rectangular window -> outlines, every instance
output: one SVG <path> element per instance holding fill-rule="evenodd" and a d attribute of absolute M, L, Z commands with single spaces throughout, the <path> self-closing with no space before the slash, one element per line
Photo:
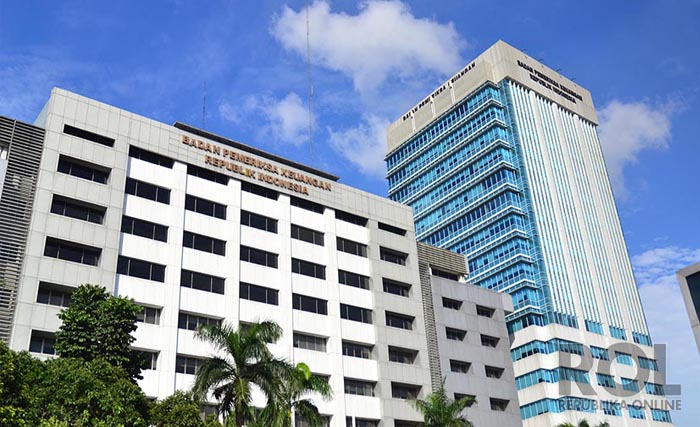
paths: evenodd
<path fill-rule="evenodd" d="M 185 209 L 205 215 L 226 220 L 226 206 L 222 204 L 205 199 L 190 195 L 186 195 L 185 205 Z"/>
<path fill-rule="evenodd" d="M 664 396 L 665 394 L 664 390 L 662 385 L 653 383 L 645 382 L 645 390 L 648 394 L 660 396 Z"/>
<path fill-rule="evenodd" d="M 52 238 L 47 236 L 44 253 L 44 256 L 55 258 L 67 261 L 79 263 L 92 266 L 97 266 L 101 255 L 101 249 L 89 246 Z"/>
<path fill-rule="evenodd" d="M 119 255 L 117 267 L 117 273 L 119 274 L 160 282 L 165 282 L 165 266 L 158 264 Z"/>
<path fill-rule="evenodd" d="M 630 354 L 615 351 L 615 358 L 617 362 L 621 364 L 630 366 L 634 366 L 634 361 L 631 356 Z"/>
<path fill-rule="evenodd" d="M 278 268 L 278 255 L 273 253 L 262 250 L 241 245 L 240 249 L 241 257 L 241 261 L 248 262 L 272 268 Z"/>
<path fill-rule="evenodd" d="M 62 196 L 54 195 L 53 198 L 50 212 L 56 214 L 97 224 L 102 224 L 106 212 L 106 208 L 67 198 Z"/>
<path fill-rule="evenodd" d="M 497 348 L 498 344 L 500 340 L 499 338 L 482 334 L 481 335 L 481 342 L 482 346 L 486 347 Z"/>
<path fill-rule="evenodd" d="M 339 276 L 338 283 L 345 285 L 363 289 L 369 289 L 369 277 L 350 272 L 339 270 L 338 272 Z"/>
<path fill-rule="evenodd" d="M 364 227 L 366 226 L 368 220 L 362 217 L 342 211 L 336 210 L 335 215 L 336 219 L 346 222 Z"/>
<path fill-rule="evenodd" d="M 35 353 L 52 355 L 55 354 L 55 336 L 53 333 L 42 331 L 32 330 L 31 335 L 29 348 L 29 352 Z"/>
<path fill-rule="evenodd" d="M 504 368 L 495 367 L 491 366 L 485 366 L 485 374 L 487 378 L 494 378 L 499 379 L 503 376 Z"/>
<path fill-rule="evenodd" d="M 456 281 L 460 280 L 459 279 L 459 275 L 441 270 L 437 269 L 431 267 L 431 274 L 434 276 L 440 277 L 451 280 Z"/>
<path fill-rule="evenodd" d="M 608 388 L 615 388 L 615 381 L 613 377 L 611 375 L 599 373 L 596 373 L 597 381 L 598 385 Z"/>
<path fill-rule="evenodd" d="M 446 327 L 446 338 L 449 340 L 463 341 L 466 335 L 466 331 L 454 328 Z"/>
<path fill-rule="evenodd" d="M 132 178 L 127 178 L 125 192 L 128 194 L 154 201 L 165 204 L 170 204 L 170 192 L 171 190 L 148 183 L 136 180 Z"/>
<path fill-rule="evenodd" d="M 300 240 L 321 246 L 324 246 L 324 233 L 303 227 L 291 223 L 291 237 L 294 239 Z"/>
<path fill-rule="evenodd" d="M 218 255 L 225 256 L 225 249 L 226 243 L 225 241 L 187 231 L 184 231 L 183 240 L 183 247 L 190 248 L 201 251 Z"/>
<path fill-rule="evenodd" d="M 652 418 L 654 421 L 670 423 L 672 422 L 671 416 L 669 411 L 661 409 L 651 408 L 651 412 Z"/>
<path fill-rule="evenodd" d="M 159 353 L 152 351 L 140 351 L 141 356 L 145 362 L 144 370 L 157 370 L 157 365 L 158 357 Z"/>
<path fill-rule="evenodd" d="M 659 370 L 657 362 L 653 359 L 646 358 L 641 356 L 638 357 L 639 362 L 639 366 L 644 369 L 650 370 L 657 371 Z"/>
<path fill-rule="evenodd" d="M 129 157 L 135 158 L 144 161 L 164 167 L 172 169 L 174 164 L 173 159 L 139 148 L 135 146 L 129 146 Z"/>
<path fill-rule="evenodd" d="M 218 173 L 204 168 L 191 165 L 187 164 L 187 174 L 193 176 L 201 178 L 213 182 L 224 185 L 227 185 L 229 181 L 229 177 L 223 174 Z"/>
<path fill-rule="evenodd" d="M 639 384 L 637 380 L 623 377 L 621 377 L 621 382 L 624 390 L 632 392 L 639 392 Z"/>
<path fill-rule="evenodd" d="M 142 312 L 137 313 L 136 317 L 138 322 L 150 324 L 158 325 L 160 320 L 161 308 L 142 306 Z"/>
<path fill-rule="evenodd" d="M 247 226 L 276 234 L 278 221 L 275 219 L 271 218 L 251 212 L 243 210 L 241 210 L 241 224 Z"/>
<path fill-rule="evenodd" d="M 395 234 L 403 236 L 405 236 L 406 232 L 406 230 L 387 224 L 380 222 L 378 222 L 378 228 L 385 231 Z"/>
<path fill-rule="evenodd" d="M 180 355 L 178 354 L 176 357 L 176 372 L 184 374 L 194 375 L 202 364 L 202 360 L 198 358 Z"/>
<path fill-rule="evenodd" d="M 242 191 L 254 194 L 270 199 L 274 200 L 278 200 L 279 193 L 273 190 L 263 187 L 247 182 L 241 182 L 241 187 Z"/>
<path fill-rule="evenodd" d="M 504 412 L 507 409 L 509 402 L 508 400 L 494 398 L 490 398 L 490 406 L 491 410 L 496 411 Z"/>
<path fill-rule="evenodd" d="M 292 196 L 290 201 L 291 205 L 303 209 L 316 213 L 323 214 L 325 209 L 322 205 L 303 199 L 298 198 Z"/>
<path fill-rule="evenodd" d="M 385 248 L 381 247 L 380 250 L 380 259 L 384 261 L 400 265 L 406 265 L 406 261 L 408 256 L 407 254 Z"/>
<path fill-rule="evenodd" d="M 418 351 L 412 350 L 396 347 L 390 346 L 388 348 L 389 357 L 389 361 L 397 363 L 406 364 L 413 364 L 416 358 Z"/>
<path fill-rule="evenodd" d="M 79 178 L 102 184 L 106 184 L 108 181 L 110 173 L 110 169 L 83 161 L 60 155 L 57 171 L 66 174 Z"/>
<path fill-rule="evenodd" d="M 121 232 L 135 235 L 163 242 L 167 242 L 168 228 L 169 227 L 139 219 L 126 216 L 122 216 Z"/>
<path fill-rule="evenodd" d="M 372 310 L 354 306 L 343 304 L 341 302 L 340 306 L 341 318 L 343 319 L 365 323 L 370 324 L 372 323 Z"/>
<path fill-rule="evenodd" d="M 421 390 L 421 386 L 415 385 L 397 383 L 391 382 L 392 396 L 393 398 L 404 399 L 413 399 L 417 398 Z"/>
<path fill-rule="evenodd" d="M 467 374 L 470 368 L 471 364 L 468 362 L 461 361 L 455 360 L 450 360 L 450 368 L 451 372 L 466 374 Z"/>
<path fill-rule="evenodd" d="M 179 312 L 178 327 L 179 329 L 195 331 L 201 326 L 207 325 L 216 326 L 220 326 L 222 320 L 209 317 L 187 313 Z"/>
<path fill-rule="evenodd" d="M 594 346 L 590 346 L 590 349 L 592 357 L 597 359 L 609 361 L 609 354 L 607 349 L 602 348 Z"/>
<path fill-rule="evenodd" d="M 476 401 L 476 395 L 458 393 L 454 393 L 454 399 L 456 400 L 460 400 L 464 398 L 468 398 L 473 400 L 466 406 L 471 408 Z"/>
<path fill-rule="evenodd" d="M 414 322 L 414 317 L 412 316 L 389 312 L 385 312 L 386 325 L 392 327 L 409 330 L 412 330 L 413 320 Z"/>
<path fill-rule="evenodd" d="M 45 282 L 40 282 L 37 297 L 37 303 L 46 304 L 61 307 L 67 307 L 70 305 L 73 288 L 68 287 Z"/>
<path fill-rule="evenodd" d="M 383 281 L 383 291 L 388 293 L 405 297 L 409 297 L 411 286 L 412 285 L 404 283 L 384 278 Z"/>
<path fill-rule="evenodd" d="M 242 282 L 240 282 L 240 298 L 272 305 L 278 305 L 278 290 Z"/>
<path fill-rule="evenodd" d="M 485 317 L 489 318 L 492 318 L 495 312 L 495 309 L 478 305 L 476 307 L 478 317 L 479 316 Z"/>
<path fill-rule="evenodd" d="M 295 332 L 293 335 L 293 347 L 298 348 L 321 352 L 326 352 L 327 338 L 304 334 Z"/>
<path fill-rule="evenodd" d="M 112 138 L 105 136 L 69 125 L 64 123 L 63 133 L 83 139 L 103 145 L 110 147 L 113 147 L 115 140 Z"/>
<path fill-rule="evenodd" d="M 344 380 L 344 390 L 345 394 L 357 395 L 370 396 L 374 396 L 375 383 L 373 382 L 359 380 L 355 380 L 346 378 Z"/>
<path fill-rule="evenodd" d="M 367 246 L 363 244 L 349 240 L 339 237 L 336 238 L 337 244 L 337 250 L 354 255 L 367 258 Z"/>
<path fill-rule="evenodd" d="M 460 310 L 462 305 L 462 301 L 452 299 L 443 297 L 442 299 L 442 303 L 443 307 L 454 310 Z"/>
<path fill-rule="evenodd" d="M 370 345 L 355 343 L 346 341 L 342 341 L 342 351 L 344 356 L 355 357 L 357 358 L 370 359 L 372 358 L 372 346 Z"/>
<path fill-rule="evenodd" d="M 628 409 L 630 418 L 637 419 L 645 419 L 645 411 L 643 407 L 639 406 L 628 405 Z"/>
<path fill-rule="evenodd" d="M 316 314 L 327 315 L 327 301 L 320 299 L 299 294 L 294 293 L 292 296 L 293 302 L 293 309 L 314 313 Z"/>
<path fill-rule="evenodd" d="M 355 427 L 378 427 L 379 423 L 379 420 L 363 419 L 359 418 L 355 418 Z"/>
<path fill-rule="evenodd" d="M 292 258 L 292 272 L 295 273 L 320 279 L 325 280 L 326 277 L 325 272 L 325 266 L 302 260 L 294 258 Z"/>
<path fill-rule="evenodd" d="M 202 273 L 182 269 L 181 272 L 181 286 L 194 289 L 220 294 L 224 294 L 225 284 L 225 279 L 218 277 Z"/>

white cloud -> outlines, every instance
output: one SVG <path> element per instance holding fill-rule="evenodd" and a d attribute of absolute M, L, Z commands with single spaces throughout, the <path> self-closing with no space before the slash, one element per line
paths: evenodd
<path fill-rule="evenodd" d="M 700 357 L 697 350 L 686 310 L 675 275 L 676 271 L 690 264 L 700 261 L 700 249 L 690 249 L 669 246 L 648 250 L 636 256 L 632 260 L 651 335 L 656 344 L 663 344 L 667 346 L 667 384 L 681 384 L 683 393 L 680 397 L 683 402 L 682 411 L 673 413 L 674 425 L 695 425 L 700 413 L 700 407 L 694 404 L 700 395 L 700 384 L 696 380 L 700 375 Z"/>
<path fill-rule="evenodd" d="M 352 15 L 341 12 L 332 12 L 329 4 L 324 1 L 316 1 L 309 7 L 310 41 L 313 62 L 326 68 L 343 73 L 352 79 L 355 89 L 364 96 L 371 94 L 394 73 L 400 79 L 411 79 L 422 73 L 445 75 L 457 71 L 463 62 L 458 51 L 467 45 L 460 37 L 452 23 L 442 24 L 430 19 L 416 18 L 405 4 L 399 1 L 370 1 L 362 3 L 357 14 Z M 285 48 L 305 57 L 307 44 L 306 31 L 306 9 L 297 11 L 285 6 L 283 12 L 273 23 L 272 34 Z"/>
<path fill-rule="evenodd" d="M 267 138 L 272 139 L 271 144 L 280 143 L 288 144 L 298 147 L 308 142 L 308 110 L 299 96 L 295 92 L 291 92 L 281 99 L 265 96 L 250 96 L 244 100 L 242 107 L 238 108 L 227 102 L 221 104 L 218 109 L 221 117 L 226 120 L 235 123 L 239 123 L 257 116 L 262 118 L 264 123 L 260 130 L 258 137 L 263 139 Z"/>
<path fill-rule="evenodd" d="M 389 123 L 386 119 L 374 115 L 370 115 L 363 118 L 362 122 L 358 127 L 335 131 L 329 127 L 329 138 L 331 146 L 362 173 L 373 177 L 383 179 L 385 172 L 385 164 L 383 160 L 385 153 L 385 130 Z"/>
<path fill-rule="evenodd" d="M 625 184 L 624 174 L 626 166 L 636 163 L 639 155 L 642 151 L 667 149 L 671 138 L 671 116 L 674 110 L 670 105 L 662 106 L 656 106 L 646 102 L 633 102 L 627 103 L 612 99 L 599 113 L 600 122 L 599 134 L 608 170 L 613 187 L 617 195 L 624 198 L 628 193 Z"/>

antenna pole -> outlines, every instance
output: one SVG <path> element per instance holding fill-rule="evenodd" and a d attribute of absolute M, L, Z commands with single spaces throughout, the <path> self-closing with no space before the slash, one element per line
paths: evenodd
<path fill-rule="evenodd" d="M 205 129 L 206 108 L 206 80 L 204 83 L 203 106 L 202 107 L 202 129 Z"/>

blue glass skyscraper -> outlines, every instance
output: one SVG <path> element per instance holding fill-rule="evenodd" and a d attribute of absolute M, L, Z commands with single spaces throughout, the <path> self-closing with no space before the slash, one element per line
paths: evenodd
<path fill-rule="evenodd" d="M 469 262 L 469 283 L 511 294 L 515 310 L 507 316 L 509 331 L 515 335 L 512 347 L 515 372 L 523 386 L 519 393 L 522 417 L 531 425 L 553 425 L 564 420 L 576 421 L 584 411 L 587 418 L 629 417 L 628 411 L 606 410 L 601 408 L 569 410 L 568 402 L 588 404 L 609 392 L 609 387 L 594 383 L 597 398 L 584 393 L 561 397 L 545 384 L 559 381 L 559 375 L 550 375 L 557 361 L 541 356 L 591 346 L 601 350 L 619 343 L 634 343 L 645 352 L 641 359 L 653 359 L 649 334 L 621 228 L 596 131 L 597 119 L 590 92 L 504 42 L 498 42 L 423 100 L 389 127 L 387 162 L 390 198 L 413 207 L 417 237 L 420 241 L 467 255 Z M 596 383 L 581 372 L 574 382 Z M 615 381 L 633 377 L 633 373 L 621 372 Z M 649 423 L 659 417 L 641 410 Z M 541 380 L 526 381 L 534 375 Z"/>

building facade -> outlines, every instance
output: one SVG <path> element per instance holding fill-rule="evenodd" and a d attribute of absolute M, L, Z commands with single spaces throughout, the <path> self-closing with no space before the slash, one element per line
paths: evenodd
<path fill-rule="evenodd" d="M 677 272 L 677 278 L 679 282 L 683 298 L 688 314 L 691 326 L 699 353 L 700 351 L 700 266 L 700 262 L 687 267 Z"/>
<path fill-rule="evenodd" d="M 413 427 L 421 418 L 406 399 L 411 396 L 425 397 L 432 389 L 422 292 L 411 208 L 336 182 L 338 177 L 183 124 L 168 125 L 56 88 L 33 126 L 1 119 L 0 145 L 7 168 L 0 208 L 0 235 L 12 237 L 0 246 L 0 273 L 5 283 L 0 298 L 2 336 L 14 350 L 27 350 L 41 357 L 52 357 L 59 311 L 70 303 L 71 290 L 83 283 L 101 284 L 116 295 L 129 296 L 145 308 L 138 325 L 134 347 L 150 355 L 150 363 L 139 383 L 148 397 L 161 398 L 191 386 L 199 362 L 213 350 L 193 336 L 198 325 L 225 322 L 240 325 L 270 318 L 284 329 L 283 339 L 271 346 L 273 353 L 294 363 L 306 362 L 314 374 L 327 378 L 335 396 L 332 400 L 315 402 L 332 427 Z M 253 403 L 263 404 L 261 395 Z"/>
<path fill-rule="evenodd" d="M 438 387 L 441 381 L 445 380 L 445 389 L 450 397 L 472 396 L 477 400 L 468 410 L 468 418 L 476 426 L 521 426 L 518 399 L 510 353 L 510 344 L 505 322 L 506 315 L 513 311 L 511 299 L 506 295 L 465 283 L 464 278 L 467 274 L 467 262 L 465 256 L 418 242 L 418 257 L 421 285 L 423 293 L 426 328 L 433 388 Z"/>
<path fill-rule="evenodd" d="M 657 390 L 661 376 L 655 368 L 654 354 L 596 131 L 597 117 L 589 91 L 500 40 L 387 128 L 387 174 L 390 198 L 413 207 L 417 240 L 468 256 L 469 281 L 481 287 L 511 294 L 514 311 L 507 317 L 509 332 L 514 335 L 512 353 L 522 415 L 526 426 L 552 425 L 581 418 L 624 422 L 631 426 L 670 422 L 670 412 L 658 406 L 650 408 L 625 407 L 626 400 L 614 399 L 618 389 L 635 388 L 624 384 L 635 381 L 641 384 L 635 397 L 663 402 Z M 614 352 L 594 350 L 593 368 L 581 369 L 562 365 L 570 353 L 589 362 L 591 348 L 608 349 L 614 346 L 629 346 L 620 354 L 631 355 L 632 362 L 616 358 Z M 583 388 L 571 390 L 561 384 L 571 382 Z M 651 394 L 641 382 L 650 384 Z"/>

